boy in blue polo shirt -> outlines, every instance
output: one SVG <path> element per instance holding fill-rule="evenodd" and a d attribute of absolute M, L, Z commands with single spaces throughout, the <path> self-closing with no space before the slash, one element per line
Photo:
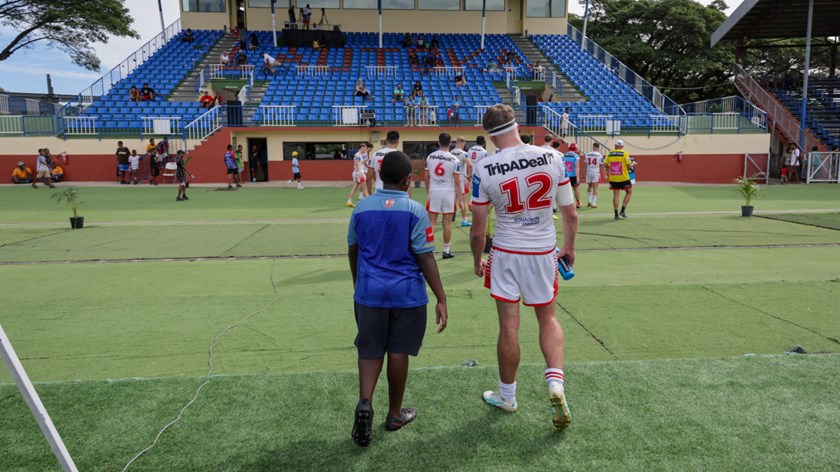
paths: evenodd
<path fill-rule="evenodd" d="M 428 298 L 426 291 L 427 281 L 437 300 L 435 311 L 439 334 L 447 327 L 446 298 L 434 256 L 434 234 L 425 208 L 408 197 L 412 168 L 410 158 L 399 150 L 387 154 L 382 161 L 380 175 L 384 185 L 382 190 L 358 203 L 352 214 L 348 231 L 348 255 L 354 286 L 355 316 L 358 332 L 355 342 L 358 352 L 360 399 L 356 407 L 352 438 L 359 447 L 370 445 L 373 416 L 371 401 L 386 353 L 388 358 L 389 410 L 385 423 L 386 431 L 395 431 L 415 419 L 416 411 L 412 408 L 401 408 L 408 374 L 409 358 L 418 354 L 425 333 Z"/>

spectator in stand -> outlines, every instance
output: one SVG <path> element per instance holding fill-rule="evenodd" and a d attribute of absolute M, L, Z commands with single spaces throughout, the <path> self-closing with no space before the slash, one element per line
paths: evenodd
<path fill-rule="evenodd" d="M 361 78 L 357 82 L 354 89 L 354 96 L 361 96 L 363 99 L 363 101 L 370 99 L 370 94 L 363 82 Z"/>
<path fill-rule="evenodd" d="M 417 124 L 416 119 L 416 104 L 414 98 L 414 94 L 410 94 L 404 99 L 404 104 L 406 115 L 407 126 L 414 126 Z"/>
<path fill-rule="evenodd" d="M 140 92 L 133 84 L 129 92 L 129 100 L 130 102 L 139 103 L 140 99 Z"/>
<path fill-rule="evenodd" d="M 406 33 L 403 39 L 402 44 L 404 48 L 411 48 L 414 44 L 414 38 L 412 34 L 410 33 Z"/>
<path fill-rule="evenodd" d="M 425 40 L 421 33 L 421 35 L 418 38 L 416 44 L 418 49 L 423 50 L 426 48 Z"/>
<path fill-rule="evenodd" d="M 263 71 L 266 75 L 270 72 L 274 76 L 275 72 L 276 59 L 268 54 L 263 52 L 259 54 L 263 61 Z"/>
<path fill-rule="evenodd" d="M 239 36 L 239 29 L 237 25 L 236 27 L 234 27 L 232 31 L 232 35 L 235 40 L 238 40 Z"/>
<path fill-rule="evenodd" d="M 51 173 L 51 178 L 54 183 L 62 182 L 64 174 L 63 170 L 60 166 L 56 164 L 52 170 Z"/>
<path fill-rule="evenodd" d="M 250 42 L 249 49 L 255 51 L 259 48 L 259 40 L 256 34 L 252 32 L 250 35 Z"/>
<path fill-rule="evenodd" d="M 248 63 L 248 58 L 245 52 L 241 50 L 237 53 L 236 60 L 236 64 L 240 66 L 249 64 Z"/>
<path fill-rule="evenodd" d="M 430 124 L 429 115 L 429 103 L 421 90 L 419 93 L 418 105 L 419 123 L 421 125 L 426 125 Z"/>
<path fill-rule="evenodd" d="M 301 13 L 303 24 L 305 29 L 310 29 L 312 11 L 308 3 L 305 7 L 301 8 Z"/>
<path fill-rule="evenodd" d="M 463 73 L 456 75 L 453 80 L 456 86 L 460 87 L 466 85 L 466 80 L 465 75 L 466 74 Z"/>
<path fill-rule="evenodd" d="M 122 141 L 118 141 L 118 147 L 115 153 L 117 164 L 119 183 L 123 185 L 128 184 L 129 162 L 130 150 L 126 147 L 124 145 Z"/>
<path fill-rule="evenodd" d="M 153 101 L 155 98 L 155 91 L 147 84 L 149 83 L 144 83 L 142 88 L 140 90 L 140 101 Z"/>
<path fill-rule="evenodd" d="M 229 51 L 223 51 L 220 55 L 220 65 L 224 66 L 226 67 L 231 65 L 232 58 L 231 57 Z"/>
<path fill-rule="evenodd" d="M 449 108 L 448 116 L 450 124 L 458 125 L 460 118 L 460 109 L 463 104 L 461 100 L 459 95 L 455 95 L 454 99 L 450 109 Z"/>
<path fill-rule="evenodd" d="M 418 79 L 413 86 L 412 93 L 413 96 L 416 97 L 420 96 L 422 94 L 423 88 L 421 83 Z"/>
<path fill-rule="evenodd" d="M 209 95 L 209 92 L 205 90 L 199 100 L 202 109 L 206 109 L 213 108 L 215 102 L 214 98 Z"/>
<path fill-rule="evenodd" d="M 220 106 L 224 105 L 223 104 L 223 98 L 220 91 L 216 91 L 214 99 L 215 105 Z"/>
<path fill-rule="evenodd" d="M 568 135 L 569 131 L 570 117 L 569 119 L 568 109 L 564 109 L 563 113 L 561 116 L 561 137 L 565 139 Z"/>
<path fill-rule="evenodd" d="M 290 4 L 288 11 L 289 24 L 289 28 L 292 29 L 297 29 L 296 19 L 294 5 Z"/>
<path fill-rule="evenodd" d="M 392 103 L 395 104 L 398 102 L 404 103 L 405 99 L 404 91 L 401 83 L 400 83 L 398 84 L 397 84 L 393 91 L 393 94 Z"/>
<path fill-rule="evenodd" d="M 241 35 L 239 39 L 238 40 L 238 49 L 241 51 L 245 51 L 247 48 L 247 41 L 245 35 Z"/>
<path fill-rule="evenodd" d="M 313 41 L 312 46 L 313 50 L 320 50 L 321 48 L 319 41 L 316 39 L 314 40 Z"/>
<path fill-rule="evenodd" d="M 12 181 L 14 184 L 33 183 L 33 174 L 31 169 L 27 167 L 23 161 L 18 161 L 17 166 L 13 169 L 12 176 Z"/>
<path fill-rule="evenodd" d="M 491 59 L 489 63 L 486 65 L 485 72 L 494 73 L 498 73 L 499 71 L 499 67 L 497 63 L 493 60 Z"/>
<path fill-rule="evenodd" d="M 191 43 L 195 41 L 195 39 L 194 34 L 192 30 L 188 28 L 185 33 L 182 39 L 182 42 L 189 43 Z"/>
<path fill-rule="evenodd" d="M 130 174 L 129 178 L 133 185 L 139 184 L 139 167 L 141 158 L 142 157 L 138 155 L 136 150 L 132 150 L 132 152 L 129 158 L 129 168 Z"/>
<path fill-rule="evenodd" d="M 434 36 L 431 41 L 431 43 L 430 45 L 432 49 L 438 49 L 439 47 L 439 41 L 437 37 L 435 36 Z"/>

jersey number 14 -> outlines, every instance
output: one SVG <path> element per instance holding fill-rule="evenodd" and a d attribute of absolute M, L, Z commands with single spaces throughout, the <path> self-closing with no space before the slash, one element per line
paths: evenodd
<path fill-rule="evenodd" d="M 505 207 L 506 213 L 511 214 L 521 213 L 527 209 L 528 211 L 550 208 L 552 203 L 550 195 L 552 184 L 550 175 L 543 173 L 537 173 L 525 177 L 526 191 L 529 192 L 527 198 L 527 202 L 523 202 L 522 197 L 520 178 L 513 178 L 501 183 L 500 188 L 503 193 L 507 194 L 509 203 Z"/>

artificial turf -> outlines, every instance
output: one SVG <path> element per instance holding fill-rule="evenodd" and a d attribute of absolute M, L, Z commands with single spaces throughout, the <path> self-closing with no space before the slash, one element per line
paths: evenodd
<path fill-rule="evenodd" d="M 67 213 L 43 192 L 21 187 L 0 187 L 6 205 L 0 210 L 0 284 L 11 301 L 0 319 L 82 470 L 119 470 L 181 408 L 206 372 L 207 349 L 218 332 L 264 305 L 278 286 L 279 302 L 226 335 L 215 352 L 215 378 L 186 415 L 133 470 L 675 470 L 830 470 L 838 463 L 840 412 L 830 394 L 838 390 L 840 334 L 834 310 L 840 289 L 837 222 L 838 186 L 770 186 L 755 206 L 768 219 L 735 216 L 740 203 L 730 187 L 638 187 L 628 221 L 613 221 L 604 197 L 598 210 L 582 209 L 575 279 L 562 284 L 556 310 L 565 330 L 570 393 L 575 424 L 562 436 L 551 431 L 540 373 L 541 360 L 533 315 L 523 314 L 521 411 L 512 416 L 485 409 L 478 395 L 495 382 L 495 306 L 473 273 L 464 229 L 454 230 L 455 259 L 439 262 L 450 305 L 450 328 L 438 336 L 430 322 L 422 354 L 414 360 L 407 400 L 422 409 L 419 422 L 394 435 L 377 431 L 372 449 L 358 452 L 349 439 L 349 419 L 356 393 L 352 291 L 346 259 L 347 189 L 248 189 L 231 193 L 195 188 L 190 202 L 175 203 L 171 188 L 85 188 L 85 230 L 64 229 Z M 55 469 L 54 459 L 6 373 L 0 369 L 0 471 Z M 795 345 L 820 356 L 782 356 Z M 375 400 L 379 420 L 384 409 L 384 389 Z M 478 369 L 461 367 L 468 360 L 478 361 Z"/>

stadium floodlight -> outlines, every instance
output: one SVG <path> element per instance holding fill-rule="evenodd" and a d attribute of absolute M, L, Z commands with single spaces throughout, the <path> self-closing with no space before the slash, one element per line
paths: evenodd
<path fill-rule="evenodd" d="M 54 454 L 65 472 L 77 472 L 77 469 L 50 417 L 32 384 L 1 325 L 0 326 L 0 355 L 6 365 L 26 403 L 48 442 Z"/>
<path fill-rule="evenodd" d="M 166 32 L 166 28 L 164 20 L 162 5 L 161 0 L 158 0 L 159 10 L 160 19 L 162 31 L 162 34 L 164 45 L 168 40 Z"/>

